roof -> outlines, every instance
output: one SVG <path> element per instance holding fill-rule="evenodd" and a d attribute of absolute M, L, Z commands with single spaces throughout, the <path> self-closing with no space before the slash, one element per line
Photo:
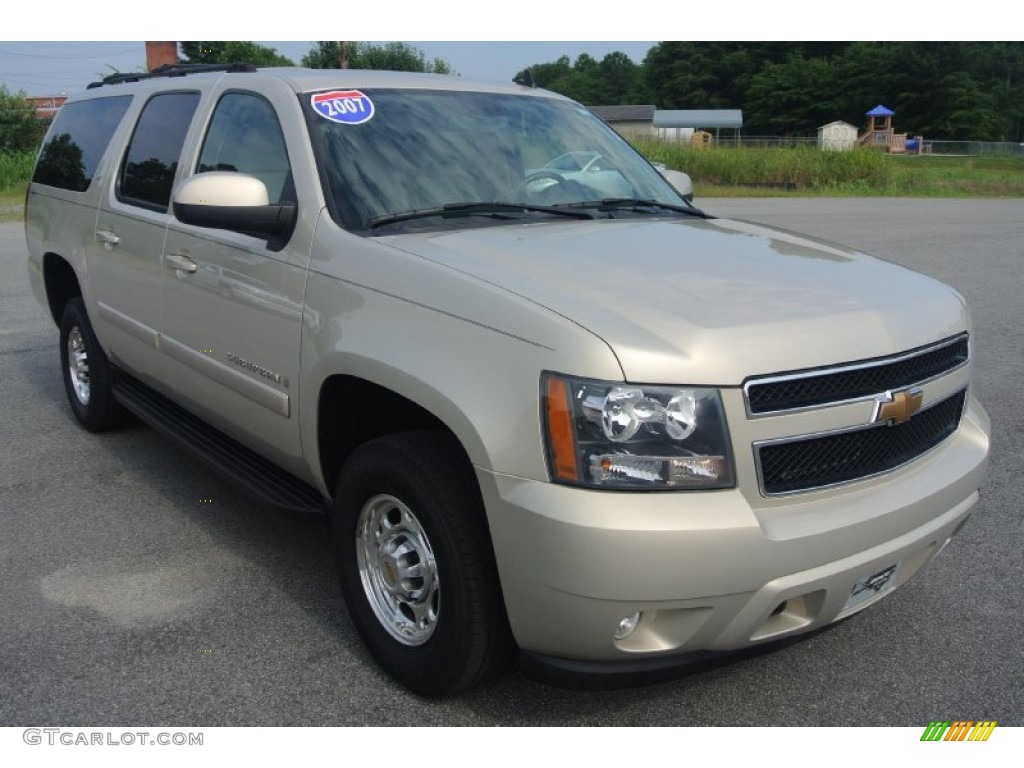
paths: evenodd
<path fill-rule="evenodd" d="M 124 89 L 144 93 L 166 89 L 170 79 L 177 88 L 184 82 L 202 84 L 225 78 L 237 78 L 239 83 L 247 82 L 256 84 L 265 82 L 269 79 L 279 81 L 298 93 L 305 93 L 332 88 L 394 88 L 431 89 L 453 91 L 481 91 L 497 93 L 514 93 L 563 100 L 568 100 L 564 96 L 545 90 L 496 81 L 441 74 L 349 69 L 311 69 L 295 67 L 259 67 L 246 69 L 246 65 L 239 65 L 231 72 L 232 65 L 213 65 L 205 70 L 201 68 L 182 73 L 181 79 L 167 76 L 175 70 L 153 73 L 127 73 L 111 76 L 91 85 L 92 90 L 75 98 L 102 96 Z"/>
<path fill-rule="evenodd" d="M 645 121 L 649 122 L 653 120 L 656 110 L 655 105 L 605 105 L 589 107 L 590 111 L 606 122 Z"/>
<path fill-rule="evenodd" d="M 841 120 L 837 120 L 821 126 L 820 125 L 819 129 L 827 128 L 833 126 L 844 126 L 854 130 L 858 130 L 856 126 Z"/>
<path fill-rule="evenodd" d="M 742 110 L 736 109 L 727 109 L 725 110 L 655 110 L 653 123 L 656 127 L 677 128 L 727 128 L 738 129 L 743 125 Z"/>
<path fill-rule="evenodd" d="M 878 105 L 864 114 L 865 116 L 874 117 L 881 117 L 894 116 L 895 112 L 882 105 Z"/>

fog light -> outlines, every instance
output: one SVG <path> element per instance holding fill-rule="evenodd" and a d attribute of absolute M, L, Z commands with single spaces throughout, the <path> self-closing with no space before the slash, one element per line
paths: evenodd
<path fill-rule="evenodd" d="M 622 640 L 629 636 L 636 628 L 639 622 L 640 616 L 639 611 L 620 620 L 617 631 L 614 636 L 614 640 Z"/>

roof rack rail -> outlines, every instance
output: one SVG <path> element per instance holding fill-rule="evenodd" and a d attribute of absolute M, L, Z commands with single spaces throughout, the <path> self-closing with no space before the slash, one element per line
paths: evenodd
<path fill-rule="evenodd" d="M 106 76 L 101 81 L 91 82 L 86 89 L 91 89 L 121 83 L 132 82 L 159 77 L 179 77 L 191 74 L 214 72 L 245 73 L 257 71 L 257 67 L 251 64 L 239 62 L 224 64 L 178 64 L 174 65 L 166 64 L 156 68 L 150 72 L 116 73 Z"/>

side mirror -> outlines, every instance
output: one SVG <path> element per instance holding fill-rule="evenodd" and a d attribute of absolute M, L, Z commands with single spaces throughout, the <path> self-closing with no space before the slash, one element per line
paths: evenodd
<path fill-rule="evenodd" d="M 687 202 L 692 202 L 694 196 L 691 177 L 684 172 L 667 169 L 664 164 L 658 163 L 655 166 L 663 176 Z"/>
<path fill-rule="evenodd" d="M 183 181 L 174 192 L 172 205 L 174 216 L 184 223 L 196 226 L 252 233 L 279 235 L 289 232 L 294 225 L 297 207 L 291 203 L 270 206 L 265 184 L 255 177 L 244 173 L 216 171 L 197 174 Z"/>

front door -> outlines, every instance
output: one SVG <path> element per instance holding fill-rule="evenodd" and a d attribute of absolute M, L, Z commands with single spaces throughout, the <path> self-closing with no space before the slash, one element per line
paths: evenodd
<path fill-rule="evenodd" d="M 232 231 L 191 226 L 172 219 L 168 226 L 161 279 L 161 350 L 170 361 L 171 372 L 167 379 L 177 398 L 206 420 L 298 474 L 304 474 L 299 435 L 297 405 L 300 341 L 306 265 L 309 257 L 308 234 L 302 231 L 286 238 L 270 238 Z M 195 167 L 196 172 L 227 171 L 251 174 L 266 184 L 270 203 L 297 202 L 289 153 L 274 105 L 263 95 L 242 91 L 226 91 L 217 101 L 202 141 Z"/>

